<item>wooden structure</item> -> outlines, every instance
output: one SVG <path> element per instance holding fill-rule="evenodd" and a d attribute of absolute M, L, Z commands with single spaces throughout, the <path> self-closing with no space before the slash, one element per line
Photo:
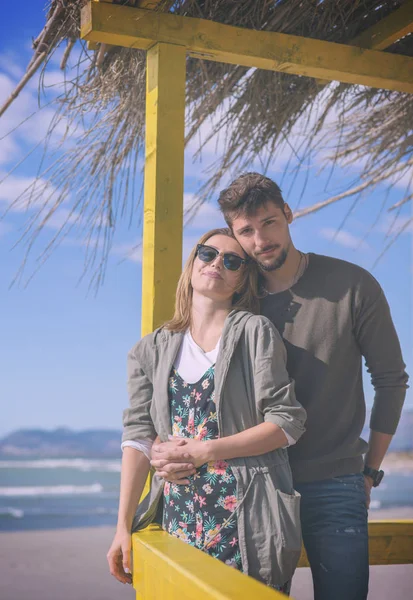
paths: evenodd
<path fill-rule="evenodd" d="M 315 78 L 322 85 L 333 80 L 404 92 L 413 93 L 413 58 L 381 51 L 406 34 L 413 32 L 413 0 L 408 0 L 390 15 L 346 45 L 279 33 L 234 27 L 210 21 L 149 10 L 159 2 L 144 0 L 137 8 L 113 4 L 108 0 L 93 0 L 82 8 L 81 37 L 97 49 L 99 43 L 147 50 L 146 146 L 144 213 L 142 316 L 142 336 L 172 316 L 176 285 L 182 266 L 182 237 L 184 162 L 185 66 L 187 55 L 201 59 L 289 73 Z M 168 600 L 200 597 L 219 599 L 259 597 L 263 599 L 281 597 L 278 593 L 182 543 L 157 528 L 153 527 L 133 536 L 134 562 L 133 580 L 138 598 Z M 413 521 L 370 523 L 370 542 L 371 564 L 413 563 Z M 300 565 L 307 566 L 306 558 L 303 554 Z"/>
<path fill-rule="evenodd" d="M 180 16 L 156 11 L 113 4 L 108 1 L 93 0 L 82 8 L 81 37 L 89 42 L 137 48 L 147 50 L 146 162 L 145 171 L 142 310 L 142 335 L 147 334 L 171 316 L 177 280 L 182 268 L 182 232 L 184 157 L 185 64 L 186 54 L 203 59 L 291 73 L 320 79 L 324 82 L 333 80 L 413 93 L 413 57 L 381 52 L 397 39 L 413 31 L 413 0 L 408 0 L 397 10 L 353 41 L 353 45 L 346 45 L 273 32 L 257 31 L 225 25 L 211 21 Z M 158 3 L 145 0 L 140 6 L 152 7 Z"/>

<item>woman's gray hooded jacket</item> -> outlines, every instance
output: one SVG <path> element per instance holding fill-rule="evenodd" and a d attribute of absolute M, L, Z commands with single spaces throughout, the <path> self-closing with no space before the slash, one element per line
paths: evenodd
<path fill-rule="evenodd" d="M 293 384 L 286 370 L 286 350 L 277 331 L 267 318 L 242 311 L 232 311 L 226 319 L 215 368 L 215 398 L 220 438 L 232 435 L 267 421 L 278 425 L 296 440 L 303 434 L 306 415 L 304 408 L 296 401 Z M 282 585 L 291 578 L 299 558 L 301 549 L 301 533 L 299 517 L 299 495 L 293 489 L 292 478 L 286 449 L 279 449 L 259 456 L 239 458 L 228 460 L 237 482 L 239 545 L 242 559 L 243 571 L 269 585 Z M 128 358 L 128 385 L 131 406 L 124 411 L 123 441 L 147 438 L 155 439 L 158 434 L 162 441 L 167 441 L 172 429 L 168 396 L 168 382 L 171 370 L 184 335 L 160 328 L 140 341 L 130 352 Z M 154 520 L 162 497 L 163 481 L 154 473 L 150 491 L 140 505 L 133 522 L 133 532 L 143 528 Z"/>

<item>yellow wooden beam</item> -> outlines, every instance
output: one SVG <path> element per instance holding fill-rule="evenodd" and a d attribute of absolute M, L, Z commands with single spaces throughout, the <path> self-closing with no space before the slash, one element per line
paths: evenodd
<path fill-rule="evenodd" d="M 399 8 L 370 28 L 363 32 L 351 41 L 351 45 L 378 50 L 385 49 L 409 33 L 413 33 L 413 0 L 406 0 Z"/>
<path fill-rule="evenodd" d="M 155 10 L 162 1 L 163 0 L 141 0 L 136 4 L 140 8 L 151 10 Z M 90 50 L 96 51 L 100 49 L 100 44 L 92 41 L 87 41 L 87 49 Z M 113 0 L 93 0 L 99 2 L 99 1 L 109 3 L 113 3 Z M 113 46 L 106 45 L 105 51 L 107 51 Z"/>
<path fill-rule="evenodd" d="M 369 531 L 369 561 L 370 565 L 409 564 L 413 564 L 413 520 L 387 520 L 385 521 L 370 521 L 368 525 Z M 303 547 L 299 563 L 299 567 L 308 567 L 309 565 L 305 550 Z"/>
<path fill-rule="evenodd" d="M 205 600 L 249 600 L 254 597 L 263 600 L 283 600 L 286 596 L 266 586 L 200 551 L 171 536 L 156 526 L 152 526 L 147 529 L 132 536 L 133 550 L 133 585 L 136 591 L 136 600 L 197 600 L 201 598 Z"/>
<path fill-rule="evenodd" d="M 390 520 L 386 521 L 373 521 L 369 522 L 369 543 L 370 565 L 409 564 L 413 564 L 413 520 Z"/>
<path fill-rule="evenodd" d="M 184 125 L 185 103 L 186 55 L 185 47 L 173 46 L 160 43 L 155 45 L 148 51 L 147 58 L 146 132 L 145 149 L 144 212 L 142 284 L 142 336 L 152 331 L 172 316 L 173 312 L 176 287 L 182 267 L 183 188 L 184 176 Z"/>
<path fill-rule="evenodd" d="M 296 36 L 266 31 L 258 31 L 225 25 L 210 21 L 97 2 L 91 2 L 82 9 L 81 35 L 84 39 L 128 47 L 147 49 L 157 42 L 185 46 L 190 55 L 209 60 L 284 72 L 342 82 L 413 93 L 413 58 Z"/>
<path fill-rule="evenodd" d="M 222 600 L 260 598 L 260 600 L 282 598 L 286 597 L 267 588 L 251 578 L 247 578 L 240 573 L 164 532 L 159 526 L 154 525 L 132 536 L 134 562 L 133 567 L 133 582 L 138 600 L 180 600 L 184 597 L 188 600 L 196 600 L 202 596 L 205 600 L 218 599 Z M 374 521 L 369 523 L 370 565 L 407 564 L 413 563 L 413 520 L 395 521 Z M 300 560 L 299 567 L 309 566 L 304 550 Z"/>
<path fill-rule="evenodd" d="M 413 32 L 413 0 L 407 0 L 401 7 L 379 22 L 366 30 L 349 42 L 349 45 L 374 50 L 383 50 L 408 33 Z M 317 84 L 323 87 L 331 82 L 324 79 L 318 79 Z"/>

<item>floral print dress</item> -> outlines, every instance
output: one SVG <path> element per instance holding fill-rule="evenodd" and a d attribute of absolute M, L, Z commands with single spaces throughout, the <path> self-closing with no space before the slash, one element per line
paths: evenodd
<path fill-rule="evenodd" d="M 190 481 L 189 485 L 182 485 L 165 483 L 164 490 L 163 529 L 170 534 L 239 570 L 243 571 L 238 539 L 237 520 L 237 495 L 236 480 L 228 463 L 222 459 L 214 462 L 207 463 L 198 468 L 193 476 L 187 477 Z M 176 369 L 172 369 L 169 380 L 169 401 L 173 435 L 202 440 L 218 439 L 218 429 L 216 407 L 214 399 L 214 364 L 204 374 L 198 382 L 189 384 L 182 379 Z M 288 581 L 283 586 L 270 586 L 288 595 L 292 581 Z"/>
<path fill-rule="evenodd" d="M 194 475 L 189 477 L 190 485 L 165 484 L 164 493 L 163 527 L 167 532 L 183 541 L 196 547 L 237 569 L 242 570 L 241 557 L 239 549 L 236 512 L 237 502 L 236 480 L 227 461 L 220 460 L 204 464 L 198 468 Z M 214 366 L 211 366 L 197 383 L 187 384 L 173 367 L 169 381 L 169 400 L 173 435 L 201 440 L 206 440 L 218 438 L 217 414 L 214 399 Z"/>

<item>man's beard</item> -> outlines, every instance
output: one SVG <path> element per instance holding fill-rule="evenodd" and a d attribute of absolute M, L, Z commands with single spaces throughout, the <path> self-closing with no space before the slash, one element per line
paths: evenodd
<path fill-rule="evenodd" d="M 288 254 L 288 249 L 283 247 L 280 254 L 273 262 L 265 264 L 261 263 L 257 257 L 256 260 L 260 269 L 266 272 L 269 272 L 277 270 L 283 266 L 287 258 Z"/>

